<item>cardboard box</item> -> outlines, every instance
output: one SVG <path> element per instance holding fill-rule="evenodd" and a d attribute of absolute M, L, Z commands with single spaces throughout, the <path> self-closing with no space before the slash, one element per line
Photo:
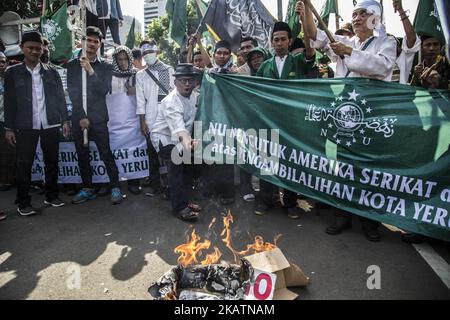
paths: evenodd
<path fill-rule="evenodd" d="M 290 264 L 279 248 L 274 248 L 276 249 L 255 254 L 245 257 L 250 263 L 254 269 L 257 269 L 269 273 L 274 273 L 276 277 L 275 289 L 273 297 L 274 300 L 293 300 L 297 298 L 297 294 L 288 289 L 288 287 L 294 287 L 305 286 L 309 283 L 309 279 L 296 264 Z"/>

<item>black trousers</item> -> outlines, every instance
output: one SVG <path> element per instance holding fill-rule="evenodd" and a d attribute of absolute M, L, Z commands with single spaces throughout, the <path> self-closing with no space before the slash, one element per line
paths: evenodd
<path fill-rule="evenodd" d="M 149 159 L 149 173 L 151 184 L 150 182 L 150 187 L 155 188 L 160 188 L 161 186 L 160 166 L 160 162 L 158 154 L 153 145 L 151 141 L 147 137 L 147 147 Z"/>
<path fill-rule="evenodd" d="M 274 194 L 278 195 L 278 186 L 270 183 L 260 178 L 260 191 L 259 200 L 268 205 L 273 205 L 273 198 Z M 297 194 L 284 188 L 283 193 L 283 200 L 285 208 L 291 208 L 296 207 L 297 203 Z"/>
<path fill-rule="evenodd" d="M 234 164 L 213 164 L 208 167 L 208 189 L 218 194 L 224 198 L 234 198 Z"/>
<path fill-rule="evenodd" d="M 252 175 L 243 169 L 241 168 L 239 168 L 240 175 L 240 179 L 241 191 L 243 195 L 249 194 L 253 194 L 254 192 L 252 185 Z"/>
<path fill-rule="evenodd" d="M 17 163 L 16 167 L 17 197 L 16 202 L 20 207 L 24 207 L 30 205 L 31 198 L 29 195 L 29 191 L 31 183 L 31 170 L 36 153 L 36 149 L 40 136 L 41 140 L 41 148 L 43 152 L 45 171 L 45 195 L 47 200 L 54 200 L 58 195 L 58 188 L 57 184 L 58 178 L 58 164 L 59 142 L 59 135 L 60 127 L 37 130 L 17 130 L 16 135 L 16 157 Z"/>
<path fill-rule="evenodd" d="M 104 123 L 90 124 L 88 132 L 89 140 L 95 142 L 100 155 L 100 159 L 104 162 L 109 179 L 111 188 L 119 187 L 119 180 L 118 169 L 113 156 L 110 146 L 108 127 L 106 122 Z M 75 145 L 78 157 L 78 163 L 84 188 L 93 188 L 92 179 L 92 173 L 89 156 L 89 148 L 85 148 L 83 145 L 83 133 L 79 125 L 78 121 L 73 121 L 73 136 L 75 141 Z"/>
<path fill-rule="evenodd" d="M 108 27 L 109 29 L 114 43 L 120 45 L 121 43 L 119 33 L 119 20 L 115 19 L 98 19 L 98 26 L 106 40 L 106 35 Z M 103 56 L 104 50 L 104 45 L 102 42 L 101 49 L 101 53 Z"/>
<path fill-rule="evenodd" d="M 364 228 L 370 230 L 378 229 L 378 228 L 381 224 L 380 222 L 363 217 L 359 216 L 359 219 L 363 227 Z M 335 215 L 338 218 L 344 219 L 350 222 L 352 219 L 353 215 L 352 213 L 341 210 L 336 210 Z"/>
<path fill-rule="evenodd" d="M 188 203 L 188 197 L 185 185 L 184 166 L 183 164 L 176 165 L 172 162 L 171 157 L 171 153 L 175 146 L 172 144 L 160 148 L 159 155 L 161 159 L 164 163 L 167 168 L 168 174 L 169 193 L 172 204 L 172 208 L 174 212 L 178 212 L 182 210 L 187 207 Z"/>

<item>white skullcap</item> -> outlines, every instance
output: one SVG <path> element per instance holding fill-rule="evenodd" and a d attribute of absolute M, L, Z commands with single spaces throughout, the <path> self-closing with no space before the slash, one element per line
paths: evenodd
<path fill-rule="evenodd" d="M 382 7 L 380 3 L 378 1 L 374 0 L 358 0 L 357 4 L 355 6 L 354 10 L 361 9 L 365 9 L 367 12 L 379 17 L 381 17 L 382 13 Z M 380 22 L 378 22 L 374 29 L 374 34 L 380 37 L 385 37 L 386 35 L 386 30 L 384 25 Z"/>
<path fill-rule="evenodd" d="M 378 16 L 382 16 L 381 15 L 382 10 L 381 5 L 378 1 L 374 0 L 359 0 L 355 6 L 354 10 L 359 9 L 364 9 L 368 12 Z"/>

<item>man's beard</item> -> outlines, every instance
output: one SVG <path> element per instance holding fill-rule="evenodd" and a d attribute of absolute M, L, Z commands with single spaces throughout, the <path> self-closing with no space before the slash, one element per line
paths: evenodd
<path fill-rule="evenodd" d="M 47 64 L 49 61 L 49 55 L 47 54 L 42 54 L 41 59 L 40 57 L 41 62 Z"/>

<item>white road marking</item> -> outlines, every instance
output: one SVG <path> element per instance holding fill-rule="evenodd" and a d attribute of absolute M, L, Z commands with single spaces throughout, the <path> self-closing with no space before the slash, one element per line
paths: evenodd
<path fill-rule="evenodd" d="M 414 247 L 422 257 L 426 261 L 439 277 L 447 287 L 450 290 L 450 265 L 437 253 L 435 251 L 428 243 L 423 243 L 421 244 L 413 244 Z"/>

